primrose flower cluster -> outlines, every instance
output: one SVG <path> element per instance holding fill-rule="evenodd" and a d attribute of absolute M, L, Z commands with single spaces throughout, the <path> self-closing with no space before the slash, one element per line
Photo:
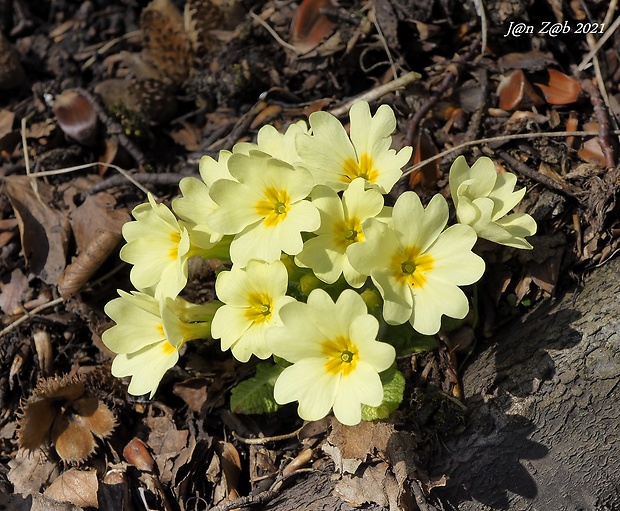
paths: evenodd
<path fill-rule="evenodd" d="M 394 369 L 396 351 L 388 334 L 390 326 L 411 324 L 411 334 L 433 335 L 440 330 L 443 315 L 461 320 L 469 311 L 469 300 L 461 288 L 479 281 L 484 271 L 484 260 L 472 251 L 478 236 L 510 247 L 531 248 L 525 237 L 535 234 L 536 224 L 528 214 L 509 212 L 521 201 L 526 189 L 514 191 L 516 176 L 497 172 L 490 158 L 481 158 L 470 168 L 462 156 L 455 161 L 450 172 L 450 187 L 459 223 L 447 227 L 450 207 L 439 193 L 424 207 L 418 195 L 410 191 L 400 195 L 393 207 L 385 207 L 383 195 L 391 191 L 411 157 L 412 148 L 390 149 L 397 119 L 389 106 L 381 105 L 373 116 L 367 103 L 360 101 L 350 109 L 350 136 L 334 116 L 320 111 L 280 132 L 268 125 L 259 131 L 256 143 L 239 143 L 215 159 L 204 155 L 199 164 L 200 177 L 186 177 L 179 183 L 182 196 L 172 201 L 172 211 L 152 198 L 133 209 L 134 220 L 122 228 L 126 242 L 120 258 L 133 265 L 130 276 L 137 290 L 110 301 L 104 310 L 117 324 L 103 334 L 103 342 L 116 354 L 111 371 L 118 377 L 131 376 L 130 394 L 154 394 L 165 371 L 177 363 L 180 348 L 189 340 L 214 338 L 240 362 L 275 357 L 272 397 L 278 405 L 297 401 L 300 418 L 316 421 L 332 411 L 343 424 L 358 424 L 364 407 L 379 407 L 385 399 L 384 376 Z M 178 296 L 188 283 L 188 260 L 195 256 L 230 261 L 230 268 L 218 274 L 215 285 L 217 301 L 196 305 Z"/>

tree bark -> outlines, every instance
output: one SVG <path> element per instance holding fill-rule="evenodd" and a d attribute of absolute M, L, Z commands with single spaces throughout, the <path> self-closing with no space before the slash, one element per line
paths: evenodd
<path fill-rule="evenodd" d="M 620 507 L 620 260 L 615 259 L 592 273 L 586 280 L 585 288 L 568 293 L 553 303 L 545 305 L 500 331 L 464 372 L 463 385 L 469 412 L 464 430 L 441 441 L 442 451 L 434 453 L 428 470 L 432 477 L 449 476 L 447 487 L 433 489 L 426 509 L 473 511 L 503 510 L 536 511 L 618 511 Z M 316 473 L 296 481 L 269 504 L 260 509 L 276 511 L 289 509 L 341 511 L 353 509 L 333 494 L 334 480 L 328 473 Z M 370 506 L 377 511 L 383 508 Z"/>
<path fill-rule="evenodd" d="M 491 346 L 478 356 L 465 371 L 463 381 L 469 415 L 464 432 L 443 440 L 444 451 L 434 455 L 431 475 L 446 474 L 450 479 L 446 487 L 433 490 L 431 496 L 436 506 L 446 510 L 490 510 L 494 509 L 556 511 L 594 510 L 607 511 L 620 510 L 620 261 L 616 259 L 590 274 L 583 290 L 569 293 L 549 306 L 545 306 L 505 329 L 493 338 Z"/>

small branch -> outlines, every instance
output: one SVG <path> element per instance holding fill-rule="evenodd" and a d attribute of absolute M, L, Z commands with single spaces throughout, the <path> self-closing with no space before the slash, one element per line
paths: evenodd
<path fill-rule="evenodd" d="M 591 80 L 583 80 L 582 83 L 584 88 L 590 97 L 598 123 L 598 140 L 604 155 L 607 168 L 615 168 L 616 164 L 616 141 L 610 135 L 612 131 L 611 128 L 607 110 L 605 107 L 598 90 L 594 85 Z"/>
<path fill-rule="evenodd" d="M 405 177 L 418 169 L 431 162 L 441 158 L 454 152 L 459 152 L 461 149 L 472 146 L 486 144 L 503 143 L 508 141 L 522 139 L 563 137 L 574 136 L 587 136 L 598 135 L 597 131 L 564 131 L 560 132 L 523 133 L 484 138 L 465 142 L 451 148 L 445 150 L 414 165 L 408 168 L 401 177 Z M 620 131 L 614 131 L 614 134 L 620 134 Z"/>
<path fill-rule="evenodd" d="M 379 99 L 385 95 L 405 87 L 419 79 L 422 76 L 416 72 L 409 72 L 402 76 L 387 83 L 374 88 L 362 94 L 331 110 L 330 113 L 336 117 L 341 117 L 348 113 L 353 104 L 361 100 L 371 103 Z"/>
<path fill-rule="evenodd" d="M 620 26 L 620 16 L 618 16 L 614 22 L 604 34 L 598 41 L 594 47 L 584 58 L 577 68 L 577 72 L 581 72 L 586 68 L 590 61 L 597 53 L 600 49 L 605 43 L 613 34 Z"/>
<path fill-rule="evenodd" d="M 557 182 L 541 173 L 531 169 L 529 166 L 513 157 L 505 151 L 501 150 L 496 153 L 503 159 L 516 171 L 522 175 L 542 184 L 547 187 L 555 190 L 571 197 L 579 201 L 581 200 L 574 192 L 562 186 Z"/>
<path fill-rule="evenodd" d="M 7 333 L 14 329 L 20 324 L 24 322 L 30 318 L 34 315 L 46 309 L 62 303 L 65 300 L 61 297 L 41 305 L 27 312 L 21 317 L 16 320 L 0 331 L 0 338 Z"/>
<path fill-rule="evenodd" d="M 239 441 L 246 444 L 251 445 L 263 445 L 270 442 L 275 442 L 292 439 L 296 437 L 299 433 L 303 427 L 303 426 L 290 433 L 274 436 L 269 437 L 249 438 L 245 438 L 240 436 L 233 430 L 233 436 Z"/>
<path fill-rule="evenodd" d="M 421 121 L 448 89 L 457 75 L 456 71 L 449 69 L 446 73 L 441 83 L 435 88 L 427 99 L 409 120 L 407 132 L 405 139 L 408 145 L 414 145 L 415 138 L 418 127 Z M 470 47 L 458 60 L 452 64 L 456 65 L 461 64 L 470 59 L 476 46 L 480 43 L 480 38 L 476 38 L 474 42 Z"/>

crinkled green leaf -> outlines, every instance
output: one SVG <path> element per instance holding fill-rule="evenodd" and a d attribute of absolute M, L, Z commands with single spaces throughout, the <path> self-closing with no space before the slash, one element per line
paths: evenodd
<path fill-rule="evenodd" d="M 247 414 L 259 414 L 275 412 L 280 406 L 275 402 L 273 394 L 274 386 L 277 378 L 284 369 L 281 365 L 275 365 L 269 362 L 262 362 L 257 365 L 257 370 L 255 376 L 238 384 L 232 391 L 231 396 L 231 409 L 234 413 Z"/>
<path fill-rule="evenodd" d="M 392 365 L 390 368 L 380 374 L 381 379 L 384 391 L 384 395 L 382 403 L 377 407 L 373 407 L 366 405 L 362 405 L 362 420 L 369 421 L 386 418 L 397 409 L 402 401 L 405 387 L 405 380 L 403 375 L 396 367 L 396 365 Z"/>

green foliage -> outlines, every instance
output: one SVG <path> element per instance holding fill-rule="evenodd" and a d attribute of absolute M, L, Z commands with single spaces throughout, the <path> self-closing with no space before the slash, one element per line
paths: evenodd
<path fill-rule="evenodd" d="M 384 397 L 382 403 L 377 407 L 371 407 L 367 405 L 362 405 L 362 420 L 369 421 L 387 418 L 390 414 L 396 410 L 402 401 L 405 387 L 405 381 L 404 377 L 394 364 L 388 369 L 380 374 L 381 379 L 384 391 Z"/>
<path fill-rule="evenodd" d="M 273 394 L 274 386 L 278 376 L 283 371 L 284 367 L 280 365 L 275 365 L 269 362 L 262 362 L 257 365 L 257 370 L 255 376 L 238 384 L 232 391 L 230 404 L 232 412 L 243 414 L 259 414 L 275 412 L 280 406 L 275 402 Z"/>

